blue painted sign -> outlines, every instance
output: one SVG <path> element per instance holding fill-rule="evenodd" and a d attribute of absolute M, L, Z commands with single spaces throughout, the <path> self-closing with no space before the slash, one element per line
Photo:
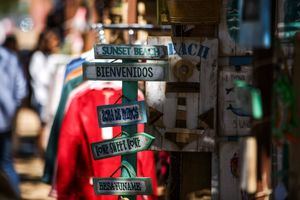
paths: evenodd
<path fill-rule="evenodd" d="M 132 102 L 124 104 L 118 104 L 110 105 L 98 106 L 97 108 L 99 127 L 110 127 L 115 126 L 134 125 L 140 123 L 145 123 L 147 122 L 147 118 L 145 101 L 134 101 L 136 102 Z"/>

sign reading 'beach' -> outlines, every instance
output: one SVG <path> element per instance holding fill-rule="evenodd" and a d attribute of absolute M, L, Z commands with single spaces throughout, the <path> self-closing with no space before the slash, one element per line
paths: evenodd
<path fill-rule="evenodd" d="M 167 48 L 166 46 L 158 45 L 153 46 L 133 45 L 115 45 L 99 44 L 95 44 L 94 47 L 95 58 L 106 59 L 104 58 L 129 59 L 145 59 L 149 60 L 150 59 L 156 60 L 165 59 L 165 60 L 168 58 L 167 53 Z"/>
<path fill-rule="evenodd" d="M 162 81 L 166 79 L 167 75 L 166 75 L 169 63 L 165 61 L 158 63 L 107 63 L 91 62 L 87 62 L 83 63 L 83 75 L 84 79 L 93 80 L 119 80 L 136 81 L 140 80 L 149 81 Z"/>
<path fill-rule="evenodd" d="M 93 178 L 93 180 L 94 190 L 97 195 L 149 195 L 153 194 L 152 184 L 151 183 L 151 179 L 149 178 L 125 178 L 122 177 L 118 178 Z"/>
<path fill-rule="evenodd" d="M 148 149 L 151 145 L 153 141 L 155 138 L 152 136 L 146 133 L 139 133 L 131 136 L 123 136 L 116 138 L 108 140 L 105 140 L 101 142 L 92 143 L 91 145 L 93 156 L 95 160 L 121 155 L 124 155 L 134 153 Z"/>
<path fill-rule="evenodd" d="M 97 107 L 98 117 L 99 127 L 109 127 L 116 126 L 133 125 L 139 123 L 146 123 L 147 121 L 147 117 L 146 113 L 145 102 L 143 101 L 136 101 L 131 103 L 123 104 L 107 105 L 103 106 L 99 106 Z"/>

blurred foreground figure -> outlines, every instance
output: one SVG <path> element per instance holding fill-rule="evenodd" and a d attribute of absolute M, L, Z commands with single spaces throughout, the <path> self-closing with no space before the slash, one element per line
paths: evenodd
<path fill-rule="evenodd" d="M 10 183 L 17 195 L 20 195 L 19 188 L 19 180 L 18 176 L 15 171 L 13 166 L 12 149 L 12 123 L 18 107 L 21 103 L 22 99 L 26 96 L 27 90 L 26 81 L 21 67 L 18 62 L 16 55 L 15 55 L 4 48 L 0 46 L 0 106 L 0 167 L 7 177 Z M 1 188 L 5 186 L 0 185 Z"/>

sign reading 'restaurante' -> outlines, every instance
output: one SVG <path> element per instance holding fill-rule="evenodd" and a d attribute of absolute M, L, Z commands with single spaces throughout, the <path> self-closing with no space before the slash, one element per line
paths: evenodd
<path fill-rule="evenodd" d="M 147 117 L 146 113 L 145 102 L 143 101 L 136 101 L 131 103 L 123 104 L 119 104 L 109 105 L 99 106 L 97 107 L 98 117 L 99 127 L 124 126 L 125 125 L 134 125 L 138 123 L 146 123 L 147 121 Z"/>
<path fill-rule="evenodd" d="M 87 62 L 83 63 L 83 75 L 84 79 L 91 80 L 115 80 L 136 81 L 140 80 L 149 81 L 164 81 L 167 77 L 167 71 L 169 65 L 167 61 L 163 61 L 159 63 L 107 63 L 91 62 Z"/>

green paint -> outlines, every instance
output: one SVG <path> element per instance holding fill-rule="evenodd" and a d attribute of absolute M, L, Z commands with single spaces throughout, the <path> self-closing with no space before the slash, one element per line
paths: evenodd
<path fill-rule="evenodd" d="M 133 101 L 137 101 L 138 93 L 138 82 L 136 81 L 122 81 L 122 93 L 124 97 L 122 98 L 122 102 L 125 103 L 128 101 L 127 98 L 132 100 Z M 137 156 L 135 152 L 134 154 L 124 155 L 122 155 L 122 162 L 125 161 L 129 163 L 133 168 L 136 173 L 137 171 Z M 122 131 L 126 132 L 131 136 L 137 133 L 137 125 L 128 125 L 126 126 L 122 126 Z M 132 176 L 128 173 L 128 170 L 122 169 L 122 177 L 128 178 Z M 127 198 L 130 200 L 136 200 L 136 196 L 128 196 Z M 124 63 L 129 63 L 131 62 L 127 60 L 123 60 Z M 127 135 L 121 134 L 125 136 Z"/>
<path fill-rule="evenodd" d="M 92 143 L 91 146 L 94 159 L 100 159 L 121 155 L 125 155 L 130 154 L 149 149 L 154 139 L 154 137 L 146 133 L 136 133 L 138 134 L 131 135 L 131 137 L 127 136 L 123 136 L 108 140 L 105 140 L 101 142 Z M 125 135 L 128 134 L 127 132 Z"/>

